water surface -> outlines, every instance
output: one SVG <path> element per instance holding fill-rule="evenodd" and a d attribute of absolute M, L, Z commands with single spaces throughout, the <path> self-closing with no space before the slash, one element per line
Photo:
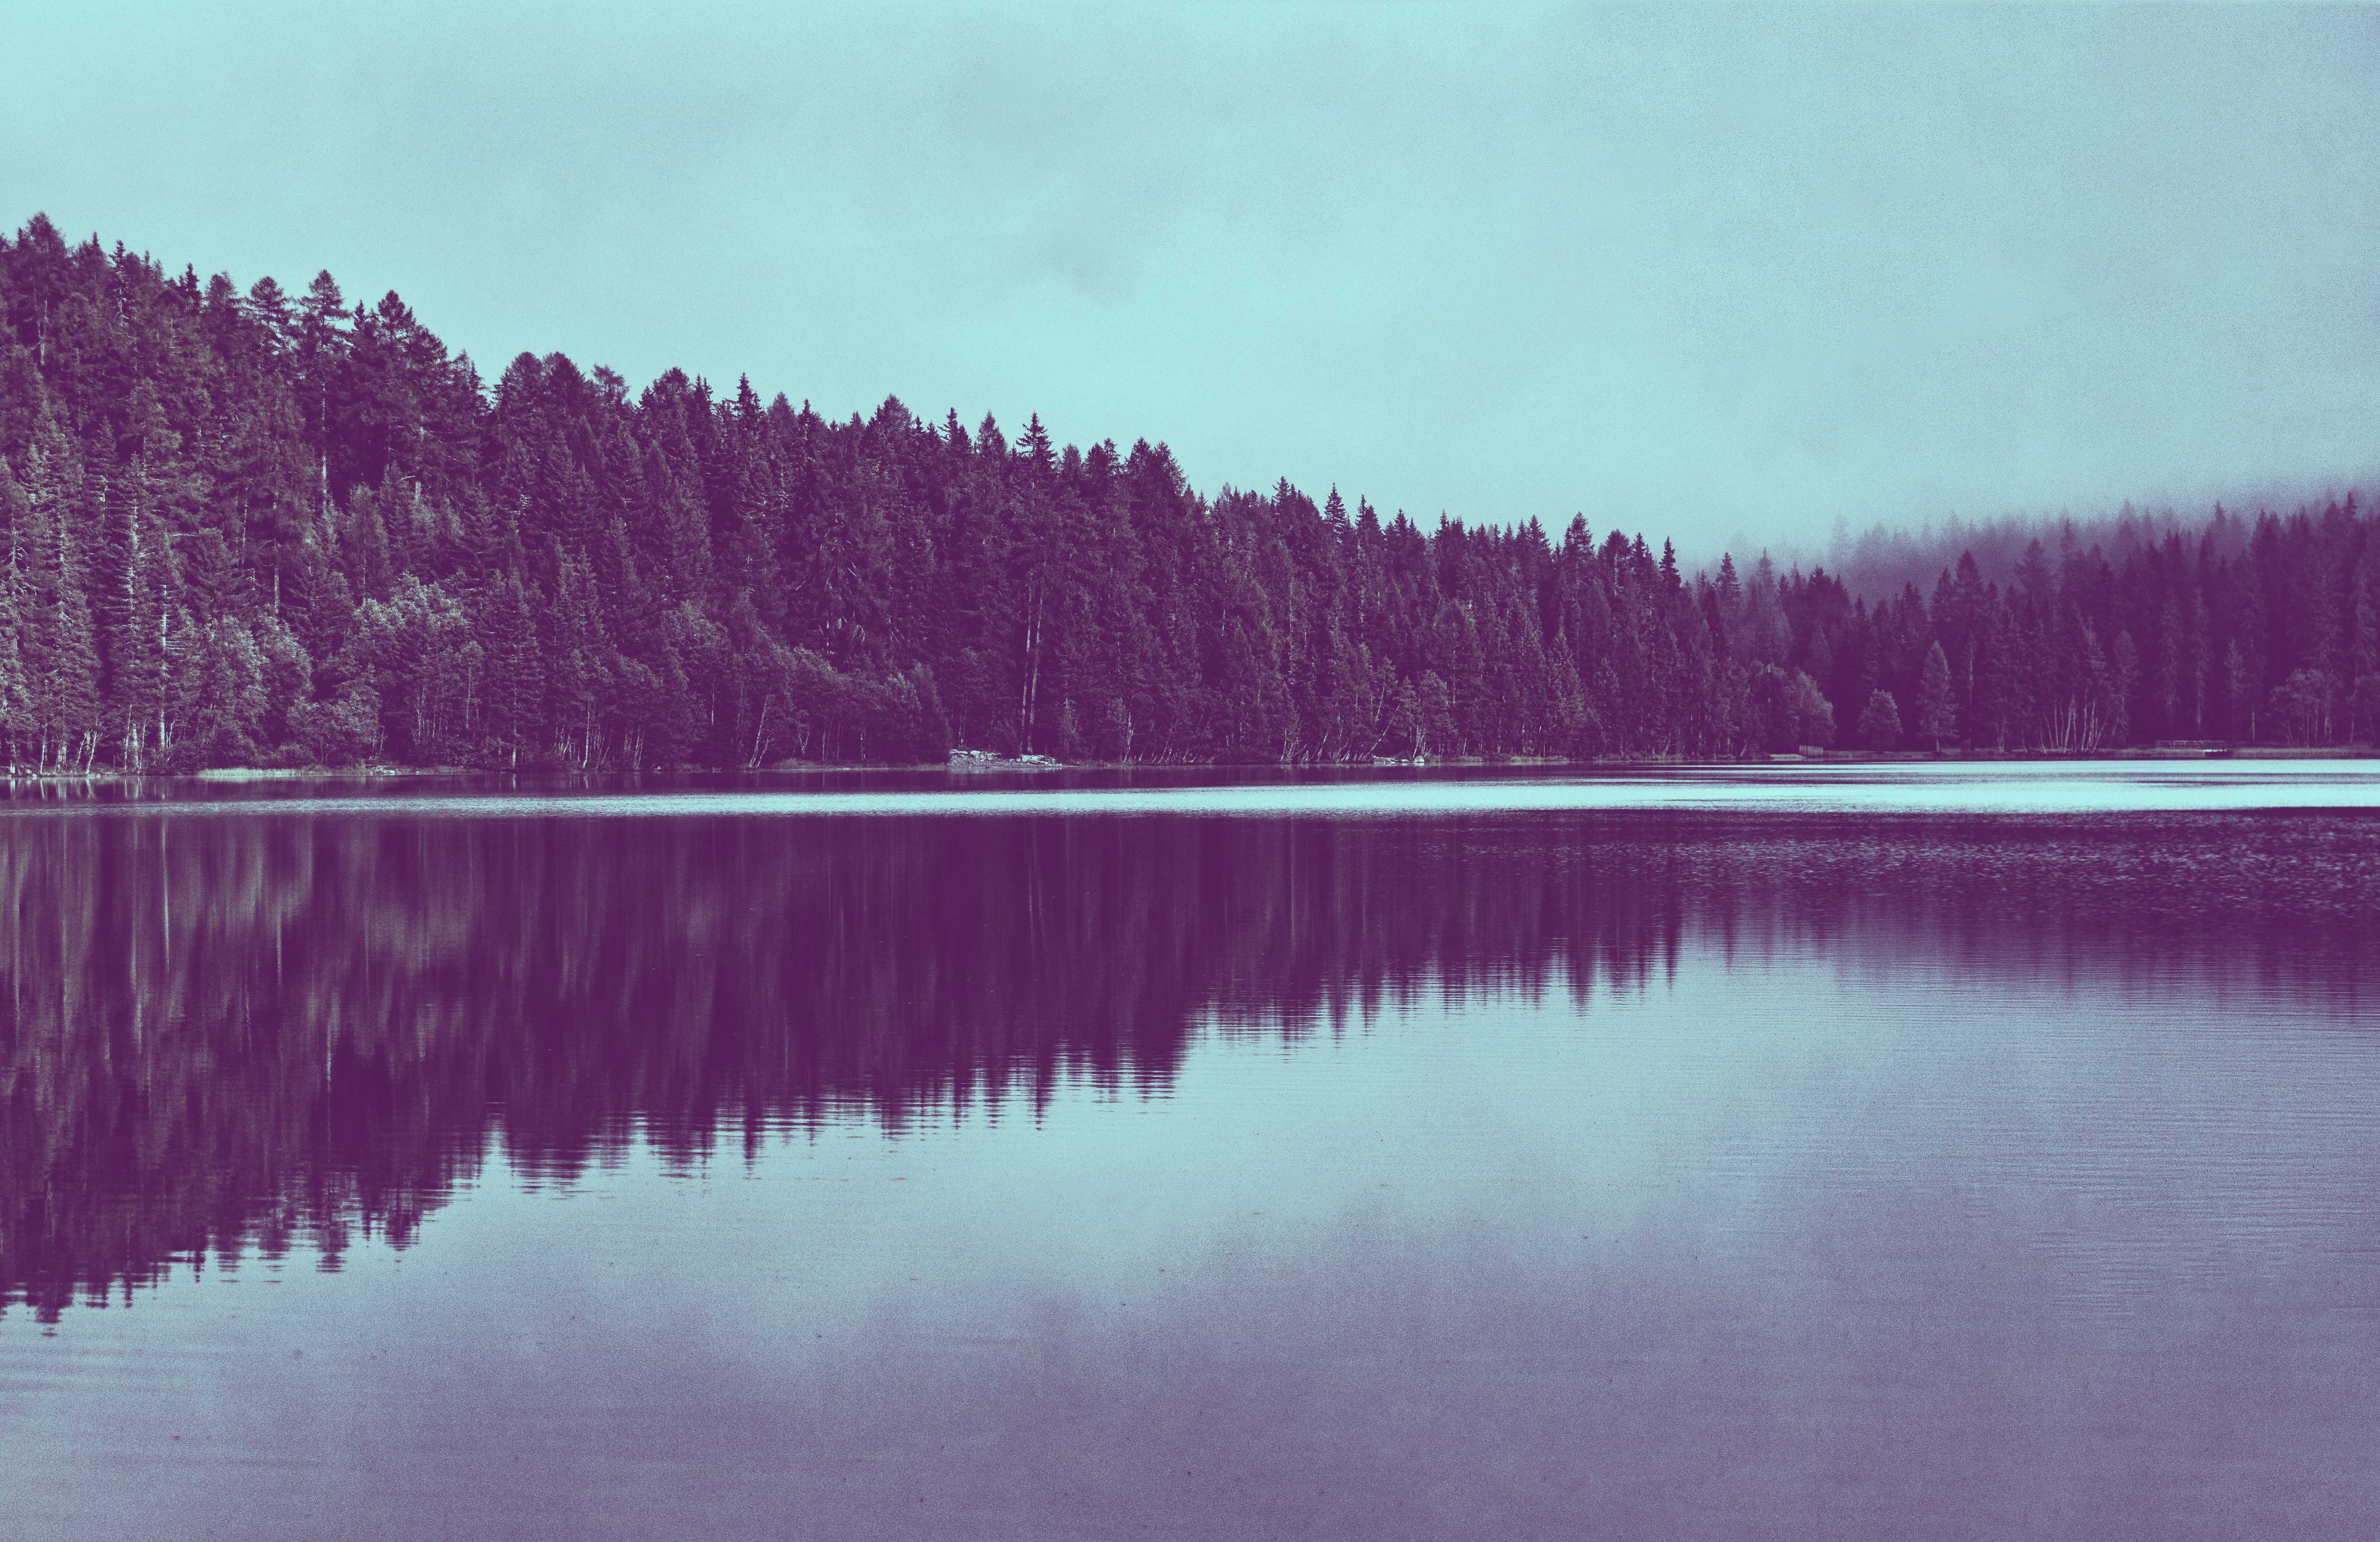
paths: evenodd
<path fill-rule="evenodd" d="M 957 795 L 923 778 L 788 787 L 419 789 L 19 800 L 0 821 L 0 1428 L 11 1535 L 468 1536 L 2369 1536 L 2380 1524 L 2380 828 L 2369 767 L 1915 768 L 1865 783 L 1830 771 L 1176 784 L 1014 785 Z"/>

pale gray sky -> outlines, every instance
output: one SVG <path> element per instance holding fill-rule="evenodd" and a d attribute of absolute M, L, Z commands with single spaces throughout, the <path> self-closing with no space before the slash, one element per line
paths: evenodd
<path fill-rule="evenodd" d="M 1337 484 L 1426 517 L 1591 519 L 1679 537 L 1690 552 L 1740 533 L 1803 544 L 1852 527 L 2360 479 L 2380 457 L 2380 11 L 2366 9 L 1670 9 L 1321 6 L 1157 9 L 421 6 L 68 6 L 0 0 L 0 220 L 34 212 L 181 263 L 297 285 L 327 265 L 355 299 L 393 288 L 490 373 L 523 347 L 613 366 L 639 383 L 670 365 L 849 413 L 895 393 L 923 414 L 1043 416 L 1062 440 L 1168 438 L 1198 485 Z"/>

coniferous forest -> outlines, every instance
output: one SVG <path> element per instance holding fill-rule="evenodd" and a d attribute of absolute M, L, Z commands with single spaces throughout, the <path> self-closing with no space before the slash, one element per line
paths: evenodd
<path fill-rule="evenodd" d="M 326 272 L 301 291 L 169 272 L 147 256 L 66 239 L 38 214 L 0 249 L 0 735 L 17 772 L 366 764 L 593 769 L 937 761 L 954 747 L 1123 762 L 1333 763 L 1383 757 L 1731 757 L 1812 747 L 2062 754 L 2183 740 L 2332 746 L 2380 737 L 2380 533 L 2353 498 L 2289 513 L 2122 524 L 2029 549 L 2001 579 L 1949 552 L 1932 589 L 1856 595 L 1822 569 L 1778 574 L 1766 560 L 1693 576 L 1640 535 L 1409 518 L 1295 489 L 1196 491 L 1162 443 L 1057 447 L 1040 424 L 923 420 L 894 398 L 846 420 L 670 371 L 637 394 L 613 370 L 522 354 L 488 382 L 394 295 L 352 304 Z"/>

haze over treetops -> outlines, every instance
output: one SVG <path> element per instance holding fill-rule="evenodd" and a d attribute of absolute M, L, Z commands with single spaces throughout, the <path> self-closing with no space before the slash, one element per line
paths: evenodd
<path fill-rule="evenodd" d="M 1640 535 L 1441 520 L 1433 528 L 1293 487 L 1197 492 L 1161 442 L 1057 447 L 1039 424 L 925 422 L 895 399 L 848 421 L 669 371 L 635 395 L 616 373 L 524 353 L 488 383 L 394 295 L 352 306 L 327 273 L 296 294 L 265 278 L 246 289 L 91 240 L 72 247 L 40 215 L 0 248 L 0 736 L 18 770 L 183 770 L 212 765 L 760 766 L 785 760 L 921 762 L 960 747 L 1123 761 L 1337 762 L 1390 756 L 1739 756 L 1803 746 L 2078 751 L 2171 739 L 2368 744 L 2380 722 L 2380 547 L 2354 498 L 2283 516 L 2125 524 L 2025 553 L 2004 587 L 1949 552 L 1932 590 L 1857 597 L 1822 571 L 1778 575 L 1764 563 L 1691 577 Z"/>

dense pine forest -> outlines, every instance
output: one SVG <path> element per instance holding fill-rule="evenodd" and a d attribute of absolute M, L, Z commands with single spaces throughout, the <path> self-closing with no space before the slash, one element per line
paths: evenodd
<path fill-rule="evenodd" d="M 894 398 L 846 420 L 670 371 L 634 395 L 618 373 L 522 354 L 490 384 L 394 295 L 352 305 L 327 272 L 298 294 L 65 238 L 40 215 L 0 245 L 0 734 L 17 772 L 370 764 L 598 769 L 940 760 L 953 747 L 1123 762 L 1330 763 L 1390 756 L 1732 757 L 1807 747 L 2068 753 L 2169 741 L 2370 744 L 2380 727 L 2380 540 L 2354 501 L 2177 528 L 2125 521 L 2104 540 L 2034 542 L 2004 585 L 1961 559 L 1925 590 L 1859 595 L 1823 571 L 1776 573 L 1765 560 L 1693 576 L 1640 535 L 1389 517 L 1331 492 L 1195 490 L 1162 442 L 1057 447 L 1040 423 L 925 421 Z"/>

